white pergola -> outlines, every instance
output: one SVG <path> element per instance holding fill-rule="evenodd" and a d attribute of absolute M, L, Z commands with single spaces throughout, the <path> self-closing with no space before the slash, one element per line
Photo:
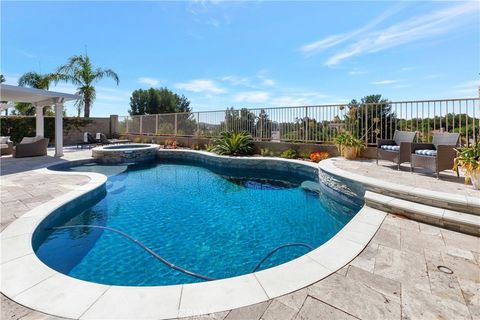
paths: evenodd
<path fill-rule="evenodd" d="M 77 100 L 81 98 L 79 95 L 69 94 L 44 90 L 31 88 L 0 84 L 0 101 L 5 102 L 0 105 L 0 112 L 8 108 L 13 107 L 15 102 L 30 103 L 36 107 L 36 135 L 44 137 L 44 123 L 43 108 L 49 106 L 55 106 L 55 157 L 59 157 L 63 156 L 63 106 L 66 101 Z"/>

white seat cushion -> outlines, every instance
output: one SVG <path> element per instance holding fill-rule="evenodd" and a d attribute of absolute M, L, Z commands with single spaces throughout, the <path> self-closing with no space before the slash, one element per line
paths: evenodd
<path fill-rule="evenodd" d="M 40 136 L 36 136 L 34 137 L 25 137 L 21 140 L 20 144 L 23 144 L 36 142 L 44 138 L 45 137 Z"/>
<path fill-rule="evenodd" d="M 425 149 L 423 150 L 415 150 L 415 153 L 419 155 L 430 156 L 435 156 L 437 155 L 437 151 L 435 150 Z"/>
<path fill-rule="evenodd" d="M 397 151 L 401 150 L 400 149 L 400 146 L 394 145 L 381 145 L 380 148 L 384 150 Z"/>
<path fill-rule="evenodd" d="M 0 144 L 7 144 L 9 142 L 10 136 L 1 136 L 0 139 Z"/>
<path fill-rule="evenodd" d="M 20 143 L 21 144 L 26 144 L 35 142 L 35 137 L 23 137 Z"/>

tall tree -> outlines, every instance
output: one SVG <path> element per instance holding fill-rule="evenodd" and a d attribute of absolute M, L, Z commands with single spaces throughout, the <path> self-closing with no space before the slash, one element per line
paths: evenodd
<path fill-rule="evenodd" d="M 356 135 L 357 137 L 370 143 L 375 143 L 378 135 L 382 132 L 382 138 L 390 137 L 395 129 L 395 115 L 392 111 L 390 101 L 379 94 L 374 94 L 363 97 L 359 102 L 354 99 L 347 105 L 349 109 L 345 118 L 347 129 Z"/>
<path fill-rule="evenodd" d="M 89 118 L 92 105 L 96 97 L 96 92 L 94 84 L 107 77 L 113 79 L 118 86 L 119 82 L 119 76 L 111 69 L 94 68 L 88 54 L 84 55 L 75 55 L 69 58 L 66 64 L 60 66 L 57 70 L 58 80 L 69 82 L 77 86 L 77 94 L 79 94 L 83 97 L 77 103 L 78 116 L 83 108 L 84 111 L 84 116 Z"/>
<path fill-rule="evenodd" d="M 24 87 L 28 87 L 45 90 L 48 90 L 50 86 L 56 79 L 57 75 L 52 73 L 46 74 L 42 74 L 35 72 L 26 72 L 20 77 L 18 81 L 18 85 Z M 15 110 L 11 113 L 22 115 L 35 115 L 35 109 L 32 104 L 28 103 L 17 103 L 15 106 Z M 50 114 L 54 112 L 49 108 L 45 107 L 43 110 L 45 114 Z"/>
<path fill-rule="evenodd" d="M 145 90 L 140 89 L 133 91 L 130 100 L 130 107 L 129 114 L 132 115 L 160 114 L 169 113 L 191 113 L 190 102 L 185 96 L 177 94 L 165 87 L 158 89 L 152 88 Z"/>

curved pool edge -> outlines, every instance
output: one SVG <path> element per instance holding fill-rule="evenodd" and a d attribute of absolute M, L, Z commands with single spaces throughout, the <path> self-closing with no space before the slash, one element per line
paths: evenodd
<path fill-rule="evenodd" d="M 30 211 L 12 223 L 0 234 L 3 242 L 2 250 L 10 250 L 8 255 L 2 254 L 1 260 L 2 270 L 2 293 L 14 301 L 32 309 L 57 316 L 76 319 L 121 318 L 156 318 L 163 319 L 188 316 L 195 316 L 238 308 L 266 301 L 300 289 L 319 281 L 340 269 L 356 257 L 365 247 L 377 231 L 386 215 L 384 212 L 364 206 L 335 236 L 318 248 L 298 258 L 272 268 L 245 275 L 208 282 L 152 287 L 136 287 L 105 285 L 84 281 L 64 275 L 46 266 L 35 254 L 32 247 L 32 235 L 38 225 L 49 215 L 57 209 L 76 199 L 80 198 L 104 185 L 107 178 L 103 174 L 83 172 L 57 172 L 44 168 L 35 171 L 47 174 L 69 174 L 90 176 L 90 181 L 85 185 L 81 186 Z M 234 158 L 210 154 L 205 152 L 188 150 L 183 152 L 188 153 L 194 152 L 213 157 L 220 157 L 228 159 L 245 159 L 252 160 L 259 159 L 288 162 L 318 168 L 317 164 L 296 160 L 256 157 Z M 94 160 L 90 158 L 82 161 Z"/>

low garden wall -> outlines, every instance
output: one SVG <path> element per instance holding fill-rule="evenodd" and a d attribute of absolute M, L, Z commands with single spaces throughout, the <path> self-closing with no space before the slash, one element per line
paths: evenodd
<path fill-rule="evenodd" d="M 290 149 L 295 150 L 299 155 L 306 154 L 313 152 L 323 151 L 327 152 L 332 156 L 338 156 L 339 154 L 336 145 L 326 144 L 302 143 L 279 142 L 263 141 L 255 141 L 254 144 L 256 154 L 260 154 L 262 149 L 268 149 L 274 156 L 278 156 L 284 151 Z M 186 147 L 194 149 L 205 149 L 205 145 L 213 142 L 208 138 L 159 136 L 147 135 L 128 134 L 121 137 L 128 139 L 133 142 L 142 143 L 152 143 L 164 145 L 166 140 L 175 140 L 179 147 Z M 376 147 L 368 147 L 361 152 L 361 157 L 366 158 L 376 158 Z"/>

